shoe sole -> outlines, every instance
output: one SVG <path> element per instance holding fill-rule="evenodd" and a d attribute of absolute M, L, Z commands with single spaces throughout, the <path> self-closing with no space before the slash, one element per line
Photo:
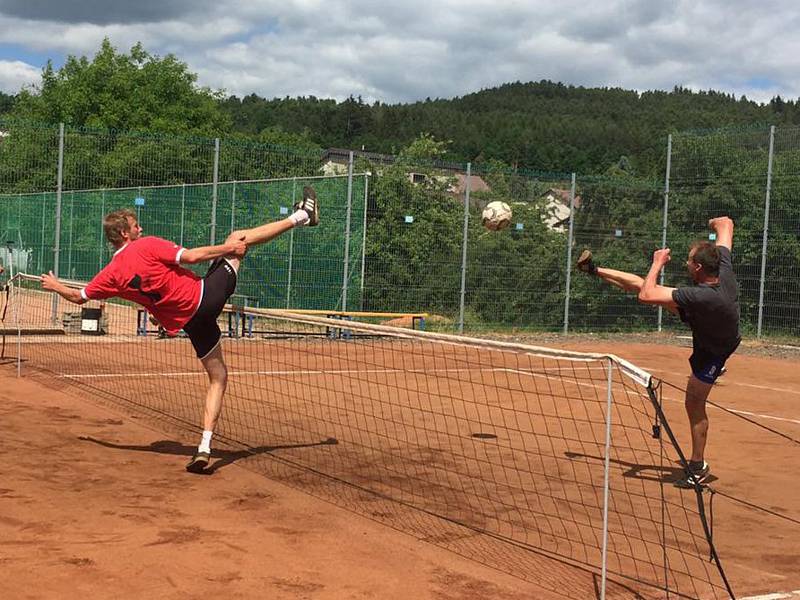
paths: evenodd
<path fill-rule="evenodd" d="M 197 474 L 201 473 L 205 471 L 209 464 L 209 458 L 203 457 L 195 457 L 190 463 L 186 465 L 186 471 Z"/>
<path fill-rule="evenodd" d="M 706 486 L 706 481 L 710 475 L 710 470 L 698 477 L 696 476 L 693 477 L 694 481 L 690 483 L 686 478 L 679 480 L 673 483 L 674 486 L 681 489 L 694 489 L 696 485 Z"/>
<path fill-rule="evenodd" d="M 307 186 L 303 188 L 303 205 L 305 205 L 306 201 L 310 199 L 313 203 L 314 209 L 309 215 L 309 219 L 308 226 L 315 226 L 319 224 L 319 206 L 315 191 L 311 186 Z"/>
<path fill-rule="evenodd" d="M 590 250 L 584 250 L 577 261 L 576 264 L 577 269 L 583 272 L 588 272 L 587 266 L 591 263 L 593 257 Z"/>

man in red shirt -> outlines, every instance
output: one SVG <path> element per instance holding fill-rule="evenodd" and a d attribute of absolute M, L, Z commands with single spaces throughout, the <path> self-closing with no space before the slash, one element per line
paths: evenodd
<path fill-rule="evenodd" d="M 295 212 L 286 219 L 231 233 L 223 244 L 188 249 L 154 236 L 141 237 L 142 230 L 133 211 L 126 209 L 115 211 L 105 216 L 103 225 L 106 237 L 116 250 L 110 263 L 104 268 L 81 290 L 70 288 L 59 282 L 52 272 L 42 275 L 42 288 L 54 292 L 76 304 L 113 297 L 120 297 L 139 304 L 155 317 L 168 334 L 175 335 L 182 329 L 186 332 L 209 377 L 209 387 L 206 395 L 202 438 L 196 453 L 186 467 L 189 472 L 200 473 L 210 464 L 211 439 L 221 411 L 222 400 L 227 384 L 227 369 L 220 344 L 221 332 L 216 321 L 227 300 L 235 290 L 240 262 L 250 246 L 265 243 L 296 226 L 319 224 L 319 209 L 314 188 L 304 187 L 302 200 L 295 207 Z M 202 279 L 181 265 L 204 262 L 213 261 Z"/>

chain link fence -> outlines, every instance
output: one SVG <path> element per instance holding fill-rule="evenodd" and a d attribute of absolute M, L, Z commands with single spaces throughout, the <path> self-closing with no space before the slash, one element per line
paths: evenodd
<path fill-rule="evenodd" d="M 322 223 L 319 228 L 294 230 L 266 245 L 251 249 L 237 291 L 241 301 L 261 307 L 429 313 L 428 326 L 451 331 L 649 331 L 681 326 L 675 318 L 637 302 L 636 297 L 574 271 L 574 261 L 584 248 L 591 248 L 599 265 L 645 275 L 654 249 L 666 244 L 674 254 L 663 278 L 668 286 L 688 284 L 683 264 L 690 242 L 708 237 L 708 219 L 726 213 L 735 220 L 734 265 L 741 286 L 742 328 L 745 335 L 797 337 L 800 324 L 798 164 L 800 157 L 800 127 L 680 133 L 665 140 L 665 178 L 654 181 L 637 178 L 620 169 L 606 177 L 529 172 L 487 165 L 430 162 L 343 150 L 303 152 L 237 139 L 209 139 L 110 132 L 0 120 L 0 211 L 1 261 L 28 272 L 56 271 L 61 277 L 89 280 L 111 257 L 100 228 L 102 215 L 116 208 L 134 207 L 146 232 L 192 247 L 222 241 L 230 231 L 285 217 L 307 184 L 316 186 L 322 205 Z M 481 226 L 481 210 L 492 200 L 509 202 L 515 216 L 509 229 L 491 233 Z"/>

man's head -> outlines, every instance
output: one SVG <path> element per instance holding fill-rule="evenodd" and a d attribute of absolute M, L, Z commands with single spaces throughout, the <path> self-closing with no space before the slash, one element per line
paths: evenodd
<path fill-rule="evenodd" d="M 689 275 L 693 282 L 699 283 L 711 278 L 717 278 L 719 274 L 720 256 L 718 247 L 713 243 L 706 241 L 699 241 L 694 243 L 690 246 L 688 258 L 686 264 Z"/>
<path fill-rule="evenodd" d="M 103 223 L 104 232 L 107 239 L 115 248 L 120 248 L 130 241 L 134 241 L 141 236 L 142 230 L 138 223 L 136 215 L 131 209 L 122 209 L 110 213 L 105 216 Z"/>

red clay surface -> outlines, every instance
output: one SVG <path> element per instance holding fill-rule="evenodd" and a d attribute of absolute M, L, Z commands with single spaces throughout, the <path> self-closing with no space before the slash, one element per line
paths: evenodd
<path fill-rule="evenodd" d="M 479 598 L 518 600 L 526 598 L 558 598 L 523 581 L 482 566 L 233 465 L 217 470 L 212 477 L 196 477 L 183 471 L 185 455 L 109 448 L 80 439 L 89 436 L 123 445 L 148 447 L 166 436 L 124 416 L 73 395 L 13 377 L 13 367 L 3 366 L 0 381 L 0 436 L 4 456 L 0 470 L 0 564 L 4 599 L 135 598 L 234 598 L 307 599 L 427 598 L 441 600 Z"/>
<path fill-rule="evenodd" d="M 219 468 L 212 477 L 192 477 L 181 470 L 191 446 L 142 426 L 142 422 L 88 402 L 70 386 L 58 392 L 28 380 L 15 380 L 8 365 L 3 379 L 0 434 L 7 457 L 3 464 L 0 488 L 0 560 L 11 597 L 195 597 L 224 589 L 231 598 L 549 598 L 554 594 L 520 579 L 509 577 L 244 470 L 245 460 Z M 711 431 L 707 457 L 715 474 L 714 539 L 734 589 L 740 595 L 800 589 L 800 497 L 796 468 L 800 445 L 711 407 Z M 734 355 L 723 382 L 712 392 L 711 400 L 728 408 L 758 414 L 752 419 L 800 440 L 800 384 L 796 373 L 800 362 Z M 688 348 L 602 342 L 565 344 L 577 350 L 613 352 L 674 384 L 684 387 Z M 688 447 L 686 423 L 679 392 L 666 388 L 664 407 L 682 446 Z M 588 597 L 585 587 L 574 587 L 565 574 L 561 596 Z M 185 415 L 196 414 L 196 406 L 186 406 Z M 386 386 L 386 374 L 372 383 Z M 110 374 L 121 367 L 105 363 Z M 319 437 L 303 446 L 319 446 Z M 314 415 L 322 422 L 332 415 Z M 248 399 L 244 386 L 238 396 Z"/>

